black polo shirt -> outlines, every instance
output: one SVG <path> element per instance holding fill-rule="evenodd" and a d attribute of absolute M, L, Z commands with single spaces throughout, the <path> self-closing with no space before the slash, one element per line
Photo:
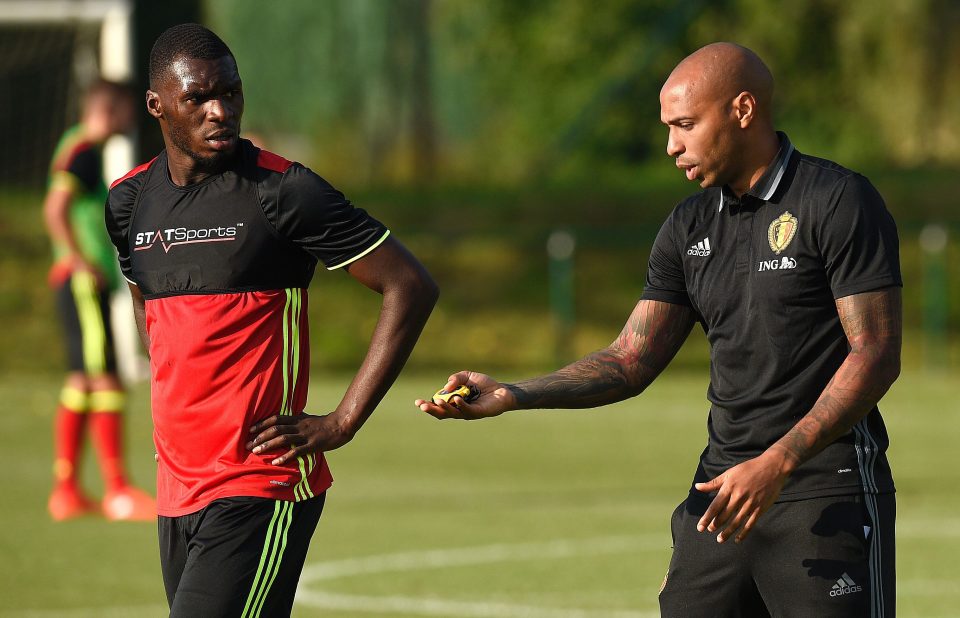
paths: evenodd
<path fill-rule="evenodd" d="M 811 408 L 848 354 L 849 346 L 836 309 L 835 299 L 901 284 L 896 227 L 879 194 L 865 177 L 825 160 L 799 153 L 782 132 L 779 154 L 751 189 L 739 199 L 727 188 L 710 188 L 680 202 L 662 226 L 651 253 L 643 299 L 686 305 L 695 310 L 711 345 L 710 408 L 707 446 L 702 455 L 694 482 L 710 480 L 730 467 L 757 456 L 787 433 Z M 875 407 L 856 427 L 796 470 L 783 489 L 781 500 L 864 492 L 880 494 L 895 489 L 885 454 L 889 440 L 879 410 Z"/>

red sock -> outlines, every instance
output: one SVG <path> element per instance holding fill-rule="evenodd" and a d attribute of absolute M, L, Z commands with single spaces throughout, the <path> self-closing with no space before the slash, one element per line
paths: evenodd
<path fill-rule="evenodd" d="M 77 467 L 86 421 L 87 413 L 74 411 L 61 403 L 57 409 L 54 431 L 54 446 L 55 450 L 54 469 L 55 482 L 58 489 L 77 489 Z"/>
<path fill-rule="evenodd" d="M 97 448 L 102 475 L 107 491 L 115 491 L 127 485 L 123 462 L 123 418 L 122 411 L 123 393 L 119 391 L 93 391 L 91 395 L 91 429 Z"/>

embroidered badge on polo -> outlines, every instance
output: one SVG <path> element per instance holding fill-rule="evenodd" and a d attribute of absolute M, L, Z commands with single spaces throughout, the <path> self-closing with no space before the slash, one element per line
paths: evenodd
<path fill-rule="evenodd" d="M 786 211 L 771 223 L 768 229 L 768 239 L 771 249 L 778 255 L 788 246 L 793 239 L 796 233 L 798 225 L 798 220 L 788 211 Z"/>

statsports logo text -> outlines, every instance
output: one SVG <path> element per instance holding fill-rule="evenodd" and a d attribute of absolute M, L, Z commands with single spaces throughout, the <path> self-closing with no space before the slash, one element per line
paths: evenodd
<path fill-rule="evenodd" d="M 147 250 L 159 243 L 166 254 L 172 247 L 180 245 L 214 242 L 221 242 L 237 240 L 238 228 L 243 227 L 243 223 L 237 223 L 236 225 L 227 227 L 221 226 L 209 228 L 190 228 L 182 227 L 136 233 L 134 247 L 135 251 Z"/>

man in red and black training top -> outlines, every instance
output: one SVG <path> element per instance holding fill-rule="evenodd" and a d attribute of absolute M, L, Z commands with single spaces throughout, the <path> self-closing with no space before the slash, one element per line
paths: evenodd
<path fill-rule="evenodd" d="M 397 377 L 435 304 L 438 292 L 428 273 L 385 227 L 304 166 L 258 148 L 239 136 L 243 102 L 242 84 L 233 54 L 221 39 L 201 25 L 183 24 L 163 32 L 151 50 L 147 111 L 160 122 L 166 148 L 154 160 L 131 171 L 110 189 L 105 219 L 132 293 L 138 325 L 151 357 L 154 435 L 158 458 L 158 505 L 162 573 L 172 616 L 278 616 L 289 614 L 308 545 L 332 479 L 322 453 L 345 445 L 355 435 Z M 337 408 L 326 415 L 305 414 L 309 361 L 306 289 L 319 260 L 330 270 L 341 269 L 384 298 L 366 358 Z"/>

